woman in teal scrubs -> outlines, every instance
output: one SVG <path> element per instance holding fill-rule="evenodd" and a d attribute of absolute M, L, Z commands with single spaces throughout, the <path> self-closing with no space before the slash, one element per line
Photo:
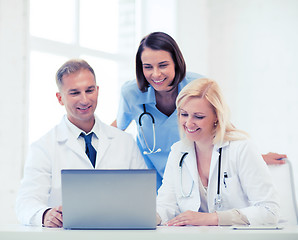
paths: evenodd
<path fill-rule="evenodd" d="M 129 81 L 122 86 L 121 93 L 120 102 L 117 119 L 117 127 L 123 130 L 127 128 L 131 121 L 136 121 L 137 127 L 137 143 L 142 153 L 147 165 L 151 169 L 155 169 L 157 173 L 157 189 L 160 187 L 166 163 L 172 144 L 179 140 L 179 135 L 177 121 L 177 114 L 175 104 L 176 97 L 183 87 L 193 80 L 202 77 L 201 75 L 192 73 L 186 73 L 186 67 L 184 59 L 180 50 L 177 44 L 173 38 L 167 34 L 162 32 L 154 32 L 143 38 L 139 46 L 136 56 L 136 72 L 137 80 Z M 155 129 L 153 129 L 152 119 L 147 113 L 141 118 L 142 130 L 140 126 L 139 119 L 140 115 L 144 113 L 144 108 L 153 116 L 155 123 Z M 155 145 L 154 142 L 154 134 L 155 136 Z"/>
<path fill-rule="evenodd" d="M 161 184 L 165 167 L 171 147 L 174 143 L 180 140 L 179 135 L 177 117 L 177 113 L 175 104 L 176 98 L 183 87 L 193 80 L 204 77 L 198 74 L 186 72 L 186 65 L 182 54 L 177 44 L 173 38 L 167 34 L 162 32 L 154 32 L 142 38 L 136 56 L 136 80 L 128 81 L 122 86 L 121 93 L 120 102 L 117 119 L 112 125 L 125 130 L 134 119 L 138 127 L 137 136 L 137 143 L 149 169 L 155 169 L 157 173 L 157 191 Z M 153 127 L 153 120 L 155 123 L 155 130 Z M 144 114 L 144 112 L 152 114 Z M 142 119 L 139 118 L 143 114 Z"/>

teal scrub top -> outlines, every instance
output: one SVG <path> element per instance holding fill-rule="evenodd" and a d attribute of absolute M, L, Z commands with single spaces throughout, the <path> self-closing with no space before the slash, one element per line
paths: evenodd
<path fill-rule="evenodd" d="M 174 143 L 180 140 L 177 119 L 177 110 L 174 111 L 169 117 L 159 111 L 156 107 L 155 90 L 149 85 L 148 91 L 143 93 L 138 88 L 136 80 L 125 82 L 121 89 L 120 103 L 117 118 L 117 127 L 123 130 L 127 128 L 130 123 L 134 120 L 137 126 L 137 144 L 149 169 L 155 169 L 157 174 L 157 191 L 161 184 L 166 164 L 171 147 Z M 156 150 L 160 148 L 161 152 L 154 153 L 147 155 L 142 152 L 146 151 L 149 152 L 140 129 L 139 122 L 139 116 L 144 112 L 143 105 L 144 103 L 146 107 L 146 111 L 152 114 L 155 120 Z M 142 116 L 142 125 L 145 138 L 150 149 L 153 149 L 153 136 L 152 119 L 147 115 Z M 182 88 L 194 79 L 202 78 L 201 75 L 194 73 L 186 73 L 185 78 L 178 84 L 178 92 L 180 92 Z"/>

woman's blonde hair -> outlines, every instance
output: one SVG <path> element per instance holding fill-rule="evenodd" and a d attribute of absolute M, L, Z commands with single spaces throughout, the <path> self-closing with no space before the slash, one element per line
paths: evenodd
<path fill-rule="evenodd" d="M 228 107 L 224 99 L 218 84 L 214 81 L 210 79 L 204 78 L 202 79 L 197 79 L 191 82 L 182 89 L 178 96 L 176 100 L 178 119 L 179 121 L 181 107 L 191 98 L 205 98 L 212 106 L 217 118 L 217 122 L 214 126 L 214 137 L 213 144 L 217 144 L 221 145 L 224 141 L 230 141 L 244 139 L 248 137 L 248 134 L 245 132 L 236 128 L 230 121 L 230 112 Z M 181 138 L 185 136 L 183 129 L 179 125 L 179 129 Z"/>

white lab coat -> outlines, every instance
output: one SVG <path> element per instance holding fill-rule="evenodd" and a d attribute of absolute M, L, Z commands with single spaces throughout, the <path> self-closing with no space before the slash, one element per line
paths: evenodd
<path fill-rule="evenodd" d="M 222 196 L 223 202 L 221 211 L 233 209 L 238 209 L 242 214 L 246 216 L 251 225 L 276 224 L 279 216 L 279 197 L 272 183 L 271 177 L 267 166 L 262 157 L 250 141 L 246 140 L 226 142 L 222 147 L 222 160 L 220 184 L 220 191 Z M 157 202 L 157 211 L 161 218 L 163 223 L 188 210 L 197 211 L 201 204 L 198 181 L 199 177 L 197 167 L 194 145 L 183 140 L 174 144 L 167 163 L 164 176 L 163 183 L 158 193 Z M 212 154 L 209 176 L 207 194 L 207 199 L 209 212 L 215 212 L 214 204 L 217 191 L 219 146 L 214 146 Z M 190 194 L 192 183 L 193 183 L 193 189 L 190 197 L 183 197 L 181 191 L 181 175 L 179 169 L 179 163 L 184 152 L 188 152 L 188 154 L 184 159 L 182 170 L 182 177 L 183 191 L 184 195 Z M 225 171 L 228 175 L 224 182 L 223 174 Z"/>
<path fill-rule="evenodd" d="M 41 225 L 43 212 L 50 207 L 55 207 L 62 204 L 61 195 L 61 169 L 94 169 L 83 148 L 73 136 L 66 124 L 66 117 L 65 115 L 60 124 L 58 125 L 36 142 L 31 145 L 24 170 L 24 177 L 17 197 L 16 206 L 16 211 L 19 221 L 24 224 L 35 225 Z M 142 156 L 132 136 L 116 128 L 106 125 L 96 118 L 96 121 L 99 126 L 98 146 L 97 149 L 96 169 L 143 169 L 147 168 Z"/>

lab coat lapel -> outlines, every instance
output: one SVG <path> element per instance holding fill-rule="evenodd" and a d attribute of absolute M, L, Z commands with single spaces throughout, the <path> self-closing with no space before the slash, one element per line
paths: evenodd
<path fill-rule="evenodd" d="M 214 200 L 217 193 L 217 184 L 218 162 L 219 153 L 217 147 L 214 147 L 212 153 L 211 161 L 210 166 L 208 184 L 208 191 L 207 189 L 208 195 L 207 193 L 208 199 L 208 206 L 209 212 L 214 212 Z"/>
<path fill-rule="evenodd" d="M 100 137 L 98 142 L 98 146 L 97 150 L 98 148 L 97 154 L 96 165 L 100 164 L 100 162 L 103 158 L 107 151 L 107 150 L 109 147 L 111 143 L 111 139 L 110 139 L 105 135 L 100 135 Z"/>
<path fill-rule="evenodd" d="M 214 200 L 217 194 L 218 177 L 218 173 L 219 153 L 219 148 L 222 148 L 221 158 L 222 160 L 220 161 L 223 161 L 223 157 L 224 147 L 229 144 L 227 142 L 220 146 L 219 145 L 215 145 L 212 152 L 212 156 L 211 161 L 209 174 L 208 185 L 208 204 L 209 212 L 214 212 Z"/>
<path fill-rule="evenodd" d="M 215 173 L 217 177 L 218 161 L 219 153 L 218 148 L 214 147 L 212 153 L 211 161 L 210 166 L 209 175 L 208 186 L 210 186 L 210 182 L 212 182 L 211 180 Z"/>
<path fill-rule="evenodd" d="M 71 133 L 68 128 L 65 122 L 65 120 L 64 118 L 58 126 L 57 135 L 57 140 L 59 143 L 63 143 L 64 142 L 66 147 L 70 149 L 78 155 L 83 159 L 89 160 L 87 159 L 86 159 L 86 155 L 84 150 L 79 144 L 77 140 L 72 135 L 71 137 Z"/>
<path fill-rule="evenodd" d="M 79 144 L 77 139 L 72 138 L 74 137 L 69 137 L 66 142 L 65 145 L 78 155 L 82 158 L 85 159 L 89 160 L 84 150 Z"/>
<path fill-rule="evenodd" d="M 184 162 L 184 166 L 187 167 L 188 171 L 189 171 L 192 178 L 195 184 L 196 183 L 198 182 L 198 173 L 196 160 L 196 156 L 195 152 L 194 145 L 191 146 L 188 146 L 188 147 L 186 151 L 189 154 L 185 157 Z"/>
<path fill-rule="evenodd" d="M 228 145 L 229 143 L 230 142 L 226 142 L 221 145 L 215 145 L 213 148 L 212 156 L 211 161 L 209 175 L 209 181 L 208 186 L 211 181 L 212 177 L 216 176 L 217 179 L 218 169 L 219 151 L 219 148 L 222 148 L 222 162 L 223 160 L 224 147 Z"/>
<path fill-rule="evenodd" d="M 96 166 L 98 166 L 105 155 L 107 151 L 107 150 L 111 144 L 114 137 L 111 132 L 107 131 L 105 131 L 105 127 L 106 127 L 97 117 L 96 122 L 97 120 L 99 128 L 99 132 L 97 136 L 98 138 L 98 144 L 97 149 L 98 149 L 97 153 Z"/>

